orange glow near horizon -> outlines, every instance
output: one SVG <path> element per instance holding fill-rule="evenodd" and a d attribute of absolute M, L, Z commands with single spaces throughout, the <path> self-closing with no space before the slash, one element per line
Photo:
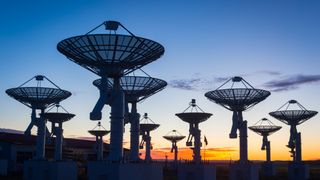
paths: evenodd
<path fill-rule="evenodd" d="M 229 160 L 234 158 L 234 156 L 237 152 L 238 151 L 234 149 L 229 147 L 224 147 L 226 148 L 212 148 L 202 149 L 201 152 L 202 159 L 207 160 Z M 158 148 L 151 151 L 151 155 L 153 159 L 166 159 L 166 155 L 169 160 L 173 160 L 174 158 L 174 153 L 170 153 L 171 148 Z M 192 159 L 192 155 L 193 153 L 191 149 L 186 147 L 184 148 L 180 148 L 178 152 L 178 159 L 183 160 L 190 160 Z M 144 158 L 145 154 L 145 151 L 141 151 L 141 158 L 145 159 Z"/>
<path fill-rule="evenodd" d="M 239 159 L 239 150 L 235 148 L 229 147 L 224 147 L 220 148 L 212 148 L 202 149 L 201 151 L 201 155 L 203 160 L 230 160 L 234 161 Z M 152 159 L 166 159 L 166 155 L 169 161 L 174 159 L 174 153 L 170 153 L 171 148 L 159 148 L 151 150 L 151 155 Z M 262 160 L 262 161 L 266 159 L 266 155 L 265 157 L 266 152 L 259 149 L 249 149 L 249 160 Z M 270 152 L 272 153 L 272 160 L 279 160 L 290 161 L 292 160 L 288 151 L 278 151 L 274 152 Z M 180 148 L 178 152 L 178 159 L 181 160 L 192 160 L 192 151 L 190 148 L 184 147 L 185 148 Z M 319 152 L 315 152 L 311 153 L 307 148 L 305 152 L 309 152 L 303 155 L 303 160 L 319 160 Z M 141 149 L 140 154 L 141 152 L 141 158 L 144 159 L 145 155 L 145 151 Z"/>

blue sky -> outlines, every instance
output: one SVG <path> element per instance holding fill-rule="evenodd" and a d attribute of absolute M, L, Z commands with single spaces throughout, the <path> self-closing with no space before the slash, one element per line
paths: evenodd
<path fill-rule="evenodd" d="M 12 99 L 4 93 L 6 89 L 18 86 L 36 74 L 44 74 L 62 88 L 72 92 L 73 96 L 63 102 L 62 106 L 78 116 L 65 124 L 64 133 L 68 136 L 89 136 L 87 130 L 94 127 L 96 122 L 89 121 L 89 115 L 98 97 L 98 91 L 91 83 L 97 76 L 67 59 L 56 50 L 56 43 L 71 36 L 84 34 L 105 20 L 117 20 L 136 35 L 151 39 L 163 44 L 166 50 L 163 57 L 143 68 L 149 75 L 166 80 L 169 84 L 167 88 L 138 105 L 138 111 L 142 114 L 147 111 L 152 120 L 162 125 L 152 135 L 155 149 L 171 145 L 161 138 L 172 129 L 176 129 L 187 136 L 189 126 L 174 116 L 186 108 L 191 98 L 196 98 L 200 107 L 214 115 L 200 126 L 211 147 L 238 147 L 238 140 L 229 140 L 228 136 L 231 126 L 231 113 L 206 99 L 203 93 L 215 89 L 222 83 L 221 79 L 237 75 L 241 75 L 255 87 L 273 91 L 272 95 L 263 102 L 244 114 L 250 126 L 265 116 L 271 119 L 275 124 L 284 126 L 281 131 L 271 136 L 274 149 L 285 154 L 288 150 L 284 147 L 288 140 L 289 128 L 268 116 L 268 112 L 276 110 L 288 100 L 295 99 L 309 109 L 319 111 L 318 94 L 320 78 L 319 68 L 320 42 L 319 32 L 320 2 L 315 0 L 303 1 L 272 0 L 266 1 L 233 0 L 229 1 L 130 1 L 95 1 L 79 0 L 75 1 L 11 1 L 1 2 L 0 11 L 1 66 L 0 75 L 0 102 L 1 110 L 0 127 L 24 130 L 29 122 L 30 110 Z M 320 143 L 311 142 L 313 138 L 320 135 L 316 128 L 320 125 L 316 117 L 297 128 L 302 132 L 303 142 L 306 154 L 320 148 Z M 262 154 L 259 149 L 261 138 L 250 132 L 249 137 L 249 147 L 259 158 Z M 110 109 L 105 107 L 103 126 L 109 127 L 108 113 Z M 125 141 L 129 140 L 129 126 L 126 127 Z M 315 156 L 320 157 L 319 151 Z"/>

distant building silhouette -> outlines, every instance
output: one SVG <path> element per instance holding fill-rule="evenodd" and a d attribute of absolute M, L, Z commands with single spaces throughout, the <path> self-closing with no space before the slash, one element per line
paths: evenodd
<path fill-rule="evenodd" d="M 15 172 L 22 171 L 24 161 L 32 159 L 36 149 L 36 136 L 26 136 L 22 134 L 16 134 L 4 132 L 0 132 L 0 159 L 7 160 L 8 164 L 8 171 Z M 90 160 L 96 160 L 95 141 L 85 140 L 82 139 L 64 138 L 63 149 L 63 153 L 62 155 L 63 159 L 67 159 L 79 162 L 81 163 Z M 46 144 L 46 152 L 45 157 L 49 160 L 54 160 L 54 137 L 51 142 Z M 109 144 L 104 143 L 104 155 L 107 156 L 109 152 Z M 124 149 L 125 155 L 126 157 L 129 151 L 126 149 Z"/>

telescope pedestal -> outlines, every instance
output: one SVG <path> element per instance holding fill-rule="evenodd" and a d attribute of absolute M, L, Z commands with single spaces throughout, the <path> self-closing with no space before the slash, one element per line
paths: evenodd
<path fill-rule="evenodd" d="M 26 161 L 24 162 L 23 179 L 26 180 L 59 180 L 64 179 L 73 180 L 77 180 L 77 166 L 75 162 L 63 161 L 53 161 L 51 162 L 43 160 L 44 161 L 31 160 L 30 161 Z"/>
<path fill-rule="evenodd" d="M 88 162 L 87 166 L 88 168 L 88 180 L 99 180 L 103 179 L 120 180 L 130 180 L 134 179 L 145 180 L 163 180 L 163 167 L 161 164 L 145 163 L 128 163 L 124 164 L 118 163 L 112 163 L 105 161 L 91 161 L 93 162 Z"/>
<path fill-rule="evenodd" d="M 188 179 L 197 180 L 215 180 L 216 178 L 216 166 L 212 164 L 196 164 L 192 163 L 192 164 L 183 163 L 178 165 L 178 180 L 184 180 Z"/>
<path fill-rule="evenodd" d="M 108 160 L 116 162 L 118 162 L 122 161 L 123 157 L 123 134 L 124 124 L 125 98 L 124 91 L 122 90 L 119 82 L 119 78 L 114 78 L 114 85 L 113 90 L 114 96 L 114 100 L 111 104 L 111 114 L 110 118 L 111 122 L 110 129 L 111 127 L 110 140 L 110 151 L 109 155 Z"/>
<path fill-rule="evenodd" d="M 309 166 L 303 162 L 290 162 L 288 166 L 288 179 L 291 180 L 305 180 L 309 178 Z"/>
<path fill-rule="evenodd" d="M 258 180 L 259 178 L 259 165 L 251 163 L 249 161 L 245 163 L 240 163 L 238 162 L 230 165 L 229 180 Z"/>

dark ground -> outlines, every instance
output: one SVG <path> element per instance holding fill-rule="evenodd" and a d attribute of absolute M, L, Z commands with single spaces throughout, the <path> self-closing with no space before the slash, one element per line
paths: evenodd
<path fill-rule="evenodd" d="M 277 166 L 277 175 L 274 177 L 268 179 L 263 177 L 260 177 L 261 180 L 280 180 L 287 179 L 287 166 L 288 162 L 276 161 L 278 162 L 275 162 Z M 310 180 L 320 180 L 320 161 L 307 161 L 309 162 L 305 162 L 309 165 L 310 169 Z M 217 179 L 218 180 L 228 180 L 229 165 L 228 163 L 216 163 Z M 164 168 L 164 180 L 177 180 L 177 172 L 168 168 Z M 7 176 L 0 176 L 0 180 L 19 180 L 23 179 L 22 177 L 22 173 L 11 173 Z M 81 180 L 86 180 L 85 169 L 83 168 L 79 168 L 79 174 L 78 179 Z"/>

